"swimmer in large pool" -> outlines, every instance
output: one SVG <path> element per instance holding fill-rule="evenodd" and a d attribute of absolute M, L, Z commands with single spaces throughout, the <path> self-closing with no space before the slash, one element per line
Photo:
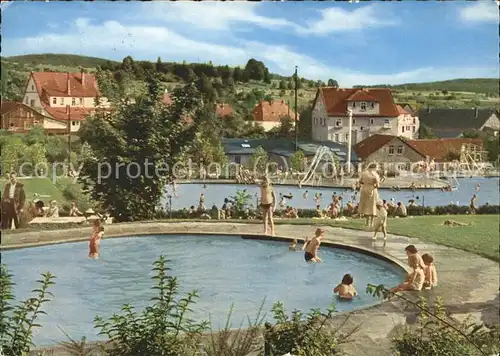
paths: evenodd
<path fill-rule="evenodd" d="M 321 242 L 324 237 L 324 230 L 319 228 L 318 228 L 315 233 L 314 237 L 306 240 L 302 249 L 305 251 L 304 258 L 306 262 L 323 262 L 318 256 L 318 252 Z"/>

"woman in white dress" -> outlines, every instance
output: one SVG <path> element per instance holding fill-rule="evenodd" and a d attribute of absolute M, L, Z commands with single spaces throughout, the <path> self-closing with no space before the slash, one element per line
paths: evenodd
<path fill-rule="evenodd" d="M 365 171 L 361 175 L 359 182 L 361 186 L 360 191 L 359 207 L 358 208 L 359 214 L 365 215 L 366 221 L 366 226 L 372 226 L 374 217 L 377 215 L 377 207 L 376 205 L 379 200 L 378 188 L 380 184 L 380 177 L 376 170 L 377 168 L 376 163 L 371 163 Z"/>

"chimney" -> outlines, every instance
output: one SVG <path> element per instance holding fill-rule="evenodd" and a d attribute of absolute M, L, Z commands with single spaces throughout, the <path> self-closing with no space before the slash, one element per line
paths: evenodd
<path fill-rule="evenodd" d="M 67 72 L 67 94 L 70 95 L 71 95 L 70 82 L 70 74 L 71 73 Z"/>
<path fill-rule="evenodd" d="M 475 119 L 478 119 L 478 107 L 476 107 L 475 110 Z"/>
<path fill-rule="evenodd" d="M 81 82 L 82 86 L 85 86 L 85 73 L 83 67 L 81 70 Z"/>

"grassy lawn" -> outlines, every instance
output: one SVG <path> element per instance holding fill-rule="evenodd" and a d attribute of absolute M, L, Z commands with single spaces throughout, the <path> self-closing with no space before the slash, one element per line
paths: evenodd
<path fill-rule="evenodd" d="M 72 179 L 68 178 L 58 178 L 56 184 L 53 183 L 51 178 L 29 178 L 25 179 L 21 178 L 18 180 L 24 185 L 24 189 L 26 194 L 27 201 L 34 199 L 34 194 L 36 193 L 47 197 L 40 198 L 46 202 L 50 200 L 55 200 L 61 203 L 67 202 L 63 195 L 64 188 L 72 183 Z M 3 194 L 3 189 L 7 181 L 3 178 L 0 182 L 0 188 Z"/>

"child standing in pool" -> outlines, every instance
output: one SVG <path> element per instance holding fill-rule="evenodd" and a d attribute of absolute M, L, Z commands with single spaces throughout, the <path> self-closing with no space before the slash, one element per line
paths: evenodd
<path fill-rule="evenodd" d="M 357 295 L 357 292 L 353 285 L 353 278 L 350 274 L 346 274 L 343 278 L 341 284 L 337 285 L 334 289 L 333 291 L 334 293 L 338 293 L 339 298 L 344 299 L 350 300 L 355 296 Z"/>
<path fill-rule="evenodd" d="M 102 238 L 104 233 L 104 229 L 101 224 L 101 220 L 96 220 L 94 221 L 93 232 L 89 242 L 89 252 L 88 257 L 92 259 L 98 259 L 100 254 L 100 242 Z"/>
<path fill-rule="evenodd" d="M 315 231 L 315 236 L 312 238 L 308 238 L 305 242 L 302 248 L 305 252 L 304 258 L 306 262 L 323 262 L 318 256 L 318 252 L 321 242 L 324 237 L 324 230 L 319 228 Z"/>

